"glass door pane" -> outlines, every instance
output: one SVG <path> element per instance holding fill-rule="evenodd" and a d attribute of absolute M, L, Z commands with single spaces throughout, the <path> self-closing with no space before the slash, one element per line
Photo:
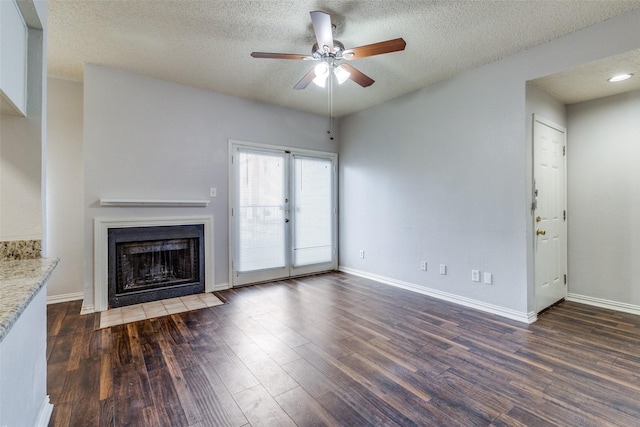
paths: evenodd
<path fill-rule="evenodd" d="M 231 227 L 230 236 L 231 242 L 230 282 L 233 286 L 280 279 L 293 276 L 337 269 L 336 184 L 336 155 L 307 151 L 302 152 L 288 149 L 230 143 L 231 187 Z"/>
<path fill-rule="evenodd" d="M 245 273 L 254 273 L 241 282 L 267 280 L 288 275 L 286 219 L 286 174 L 287 170 L 285 153 L 276 153 L 247 149 L 239 149 L 237 153 L 236 185 L 237 197 L 237 210 L 235 214 L 237 238 L 236 270 L 239 276 Z"/>
<path fill-rule="evenodd" d="M 293 238 L 293 267 L 298 267 L 318 264 L 331 263 L 333 258 L 333 193 L 332 189 L 333 165 L 331 159 L 298 156 L 294 155 L 293 160 L 293 219 L 294 223 Z"/>

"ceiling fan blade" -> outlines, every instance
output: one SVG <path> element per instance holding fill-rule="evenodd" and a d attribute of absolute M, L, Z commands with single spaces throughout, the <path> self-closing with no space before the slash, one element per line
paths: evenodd
<path fill-rule="evenodd" d="M 294 89 L 299 90 L 304 89 L 312 82 L 315 77 L 315 72 L 313 68 L 294 86 Z"/>
<path fill-rule="evenodd" d="M 343 62 L 342 66 L 350 73 L 349 79 L 350 79 L 363 87 L 367 87 L 373 84 L 374 80 L 350 65 Z"/>
<path fill-rule="evenodd" d="M 251 55 L 254 58 L 263 58 L 284 59 L 301 60 L 310 59 L 314 59 L 312 56 L 299 54 L 272 53 L 264 52 L 252 52 Z"/>
<path fill-rule="evenodd" d="M 320 48 L 321 50 L 324 46 L 328 46 L 330 52 L 333 52 L 333 41 L 331 20 L 330 15 L 325 12 L 319 11 L 310 12 L 312 23 L 316 37 L 319 49 Z"/>
<path fill-rule="evenodd" d="M 345 59 L 352 60 L 382 54 L 405 50 L 406 42 L 401 38 L 396 39 L 390 40 L 345 50 L 343 56 Z"/>

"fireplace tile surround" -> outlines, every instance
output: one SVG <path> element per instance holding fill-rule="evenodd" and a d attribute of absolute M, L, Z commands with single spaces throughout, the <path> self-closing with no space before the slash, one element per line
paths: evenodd
<path fill-rule="evenodd" d="M 85 306 L 82 313 L 99 312 L 108 310 L 109 306 L 109 270 L 109 250 L 108 243 L 110 230 L 119 229 L 150 227 L 179 226 L 202 225 L 204 229 L 204 292 L 210 292 L 214 291 L 213 241 L 213 216 L 186 216 L 182 217 L 167 217 L 109 218 L 100 217 L 94 219 L 94 269 L 93 306 L 86 305 L 88 300 L 85 296 Z"/>

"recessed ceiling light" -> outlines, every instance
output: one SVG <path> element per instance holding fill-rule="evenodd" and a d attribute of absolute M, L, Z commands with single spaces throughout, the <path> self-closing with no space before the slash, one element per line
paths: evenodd
<path fill-rule="evenodd" d="M 619 74 L 608 79 L 609 82 L 618 82 L 626 80 L 630 78 L 633 74 Z"/>

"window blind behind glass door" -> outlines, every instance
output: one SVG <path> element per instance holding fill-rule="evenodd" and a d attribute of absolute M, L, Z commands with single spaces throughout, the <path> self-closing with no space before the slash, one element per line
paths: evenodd
<path fill-rule="evenodd" d="M 285 183 L 285 163 L 286 159 L 284 153 L 268 153 L 246 149 L 241 149 L 238 153 L 239 170 L 238 191 L 239 208 L 238 217 L 238 243 L 237 272 L 244 272 L 286 267 L 285 208 L 284 204 L 286 188 Z"/>
<path fill-rule="evenodd" d="M 293 166 L 294 172 L 293 184 L 294 192 L 293 197 L 294 209 L 293 263 L 294 267 L 330 262 L 332 258 L 332 162 L 328 159 L 294 156 Z"/>

